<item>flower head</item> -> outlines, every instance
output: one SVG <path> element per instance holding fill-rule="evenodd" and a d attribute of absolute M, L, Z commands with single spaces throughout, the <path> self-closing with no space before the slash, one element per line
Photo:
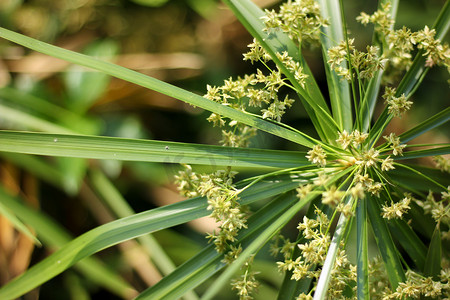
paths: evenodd
<path fill-rule="evenodd" d="M 323 167 L 325 166 L 327 162 L 326 159 L 327 155 L 325 151 L 323 150 L 321 146 L 317 144 L 313 146 L 313 149 L 308 151 L 307 154 L 306 158 L 313 163 Z"/>
<path fill-rule="evenodd" d="M 413 103 L 412 102 L 407 100 L 407 98 L 404 93 L 398 97 L 395 96 L 395 89 L 391 88 L 386 88 L 385 94 L 383 96 L 388 106 L 388 112 L 394 116 L 396 117 L 400 117 L 407 111 L 408 111 Z"/>

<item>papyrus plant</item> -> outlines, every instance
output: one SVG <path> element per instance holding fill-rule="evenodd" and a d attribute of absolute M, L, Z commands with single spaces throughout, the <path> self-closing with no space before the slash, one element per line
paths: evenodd
<path fill-rule="evenodd" d="M 201 298 L 212 299 L 237 274 L 231 285 L 241 299 L 250 299 L 258 286 L 258 272 L 253 263 L 267 243 L 285 280 L 278 291 L 278 299 L 370 299 L 394 299 L 426 297 L 445 298 L 449 292 L 448 238 L 449 219 L 448 160 L 443 156 L 450 153 L 450 144 L 415 144 L 414 139 L 447 122 L 450 117 L 450 109 L 446 106 L 438 113 L 410 126 L 406 132 L 396 133 L 386 130 L 391 121 L 414 109 L 413 95 L 430 68 L 450 67 L 448 46 L 441 43 L 450 25 L 450 1 L 445 3 L 435 23 L 416 32 L 395 24 L 398 1 L 381 1 L 378 10 L 371 14 L 363 13 L 356 19 L 365 26 L 373 26 L 373 45 L 358 50 L 354 39 L 347 31 L 342 1 L 312 0 L 287 1 L 277 10 L 263 11 L 248 0 L 224 0 L 254 39 L 243 59 L 260 67 L 256 73 L 226 80 L 222 86 L 207 86 L 204 97 L 107 62 L 49 45 L 1 28 L 0 36 L 34 50 L 120 78 L 162 93 L 211 112 L 208 121 L 222 129 L 222 146 L 214 146 L 64 134 L 0 131 L 0 151 L 31 154 L 84 158 L 182 163 L 186 168 L 176 176 L 180 192 L 191 199 L 179 203 L 128 216 L 98 227 L 70 241 L 59 250 L 0 289 L 0 299 L 16 298 L 104 248 L 209 214 L 220 223 L 220 230 L 209 235 L 212 244 L 139 295 L 139 299 L 176 299 L 182 296 L 197 297 L 187 293 L 220 271 Z M 321 48 L 329 90 L 320 90 L 302 54 L 303 47 Z M 301 101 L 317 133 L 313 135 L 283 123 L 283 115 L 295 101 Z M 298 151 L 251 149 L 252 138 L 259 130 L 275 135 L 297 145 Z M 24 223 L 36 227 L 38 223 L 31 212 L 2 192 L 2 204 L 19 228 Z M 290 221 L 298 223 L 298 237 L 290 240 L 279 233 Z M 258 175 L 235 182 L 235 167 L 256 169 Z M 414 165 L 414 159 L 432 156 L 440 170 Z M 222 169 L 211 174 L 196 173 L 190 165 L 218 165 Z M 375 239 L 377 255 L 369 254 L 368 240 Z M 249 211 L 255 201 L 266 201 L 256 211 Z M 355 247 L 356 257 L 349 259 L 346 252 Z M 356 240 L 351 239 L 351 229 L 356 229 Z M 375 106 L 381 107 L 381 113 L 375 115 Z M 305 207 L 306 214 L 298 214 Z"/>

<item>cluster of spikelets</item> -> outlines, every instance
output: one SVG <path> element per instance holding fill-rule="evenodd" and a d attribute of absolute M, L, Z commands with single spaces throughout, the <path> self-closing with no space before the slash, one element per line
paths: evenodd
<path fill-rule="evenodd" d="M 236 236 L 240 229 L 246 228 L 246 220 L 247 216 L 245 212 L 238 202 L 240 191 L 235 188 L 232 183 L 234 176 L 237 174 L 229 168 L 226 170 L 219 170 L 211 174 L 196 174 L 189 165 L 185 165 L 185 170 L 180 172 L 175 178 L 180 190 L 181 194 L 188 197 L 206 196 L 208 200 L 208 205 L 207 209 L 212 211 L 210 216 L 219 223 L 221 223 L 220 230 L 217 234 L 213 233 L 209 237 L 215 244 L 217 251 L 222 252 L 228 249 L 228 244 L 234 242 Z M 238 249 L 230 252 L 229 257 L 236 257 Z"/>
<path fill-rule="evenodd" d="M 219 87 L 215 87 L 207 86 L 207 91 L 206 98 L 234 108 L 243 111 L 259 109 L 261 114 L 264 119 L 271 119 L 280 122 L 287 108 L 291 107 L 294 101 L 287 96 L 279 98 L 280 90 L 284 87 L 289 87 L 289 85 L 279 69 L 274 70 L 269 69 L 268 75 L 258 69 L 256 74 L 247 75 L 242 78 L 238 77 L 235 81 L 231 78 L 225 81 L 223 86 Z M 233 120 L 227 122 L 219 114 L 213 113 L 207 119 L 216 126 L 230 128 L 222 130 L 222 144 L 226 146 L 239 147 L 244 147 L 248 146 L 249 139 L 256 135 L 256 129 Z M 306 75 L 302 73 L 302 67 L 284 52 L 277 57 L 293 72 L 297 81 L 303 86 Z M 268 55 L 263 53 L 262 47 L 255 41 L 250 46 L 252 50 L 244 56 L 244 59 L 253 61 L 268 60 Z"/>
<path fill-rule="evenodd" d="M 322 204 L 333 211 L 342 213 L 346 216 L 354 215 L 358 199 L 383 196 L 382 216 L 386 219 L 400 219 L 407 215 L 412 202 L 418 205 L 439 224 L 445 224 L 445 229 L 450 227 L 450 200 L 448 187 L 438 198 L 431 191 L 424 201 L 414 198 L 410 193 L 391 188 L 388 172 L 402 165 L 393 161 L 402 155 L 406 146 L 394 133 L 384 136 L 384 143 L 375 147 L 373 140 L 369 141 L 369 133 L 356 130 L 349 132 L 343 130 L 332 144 L 319 142 L 307 153 L 306 158 L 318 168 L 307 170 L 317 175 L 314 179 L 297 187 L 297 195 L 300 200 L 312 194 L 320 196 Z M 328 64 L 342 79 L 351 81 L 369 79 L 379 70 L 385 69 L 385 82 L 392 83 L 398 74 L 411 66 L 413 53 L 417 48 L 426 58 L 426 65 L 430 67 L 436 65 L 445 66 L 450 72 L 450 52 L 448 47 L 435 38 L 435 31 L 427 28 L 414 33 L 404 27 L 394 31 L 389 2 L 372 15 L 361 13 L 357 20 L 365 25 L 371 23 L 383 44 L 384 53 L 377 46 L 368 46 L 365 51 L 357 50 L 351 38 L 328 50 Z M 288 96 L 290 91 L 295 89 L 259 43 L 255 40 L 249 45 L 250 51 L 244 55 L 244 60 L 254 63 L 259 62 L 264 66 L 263 70 L 258 69 L 256 73 L 226 80 L 222 86 L 207 86 L 206 98 L 247 113 L 251 113 L 278 123 L 294 101 Z M 242 248 L 233 244 L 240 229 L 246 228 L 247 212 L 239 203 L 239 190 L 232 183 L 235 173 L 229 169 L 211 174 L 196 174 L 189 166 L 176 177 L 180 192 L 187 197 L 206 196 L 213 217 L 220 225 L 220 231 L 209 236 L 218 251 L 225 254 L 225 262 L 230 263 L 241 253 Z M 302 241 L 292 242 L 280 235 L 272 247 L 273 254 L 282 254 L 284 259 L 277 263 L 280 271 L 291 272 L 293 281 L 311 277 L 316 285 L 330 244 L 330 219 L 322 210 L 316 209 L 314 218 L 304 218 L 297 227 L 303 237 Z M 282 4 L 279 11 L 267 11 L 263 20 L 267 31 L 282 30 L 300 47 L 304 45 L 319 46 L 321 27 L 327 26 L 327 21 L 321 17 L 319 5 L 313 0 L 296 0 Z M 400 299 L 404 297 L 439 297 L 449 292 L 449 262 L 444 259 L 442 263 L 443 270 L 439 279 L 425 277 L 408 269 L 407 280 L 392 291 L 381 260 L 376 257 L 369 265 L 371 290 L 374 299 Z M 351 265 L 342 246 L 338 251 L 328 294 L 331 299 L 344 299 L 344 290 L 350 288 L 356 289 L 356 266 Z M 222 146 L 245 147 L 256 134 L 256 129 L 213 113 L 207 120 L 222 128 Z M 401 117 L 414 104 L 403 94 L 398 96 L 394 87 L 386 87 L 383 96 L 390 117 Z M 258 285 L 249 260 L 244 267 L 244 274 L 232 284 L 241 299 L 251 299 L 251 294 Z M 302 66 L 284 51 L 276 56 L 294 76 L 298 84 L 304 88 L 306 78 Z M 441 170 L 448 172 L 449 161 L 442 157 L 435 157 L 436 162 Z M 330 184 L 332 176 L 346 169 L 346 179 Z M 300 294 L 297 299 L 312 299 L 313 287 L 308 294 Z M 449 231 L 444 231 L 441 238 L 450 239 Z M 301 249 L 301 255 L 293 257 L 295 248 Z"/>
<path fill-rule="evenodd" d="M 277 262 L 278 269 L 283 272 L 291 271 L 291 280 L 300 280 L 306 278 L 315 279 L 319 278 L 321 271 L 321 267 L 325 259 L 331 240 L 329 232 L 330 220 L 326 214 L 316 207 L 315 212 L 316 216 L 314 220 L 303 216 L 303 221 L 299 223 L 297 228 L 302 233 L 303 239 L 302 243 L 292 242 L 281 235 L 277 236 L 271 248 L 272 255 L 282 254 L 285 260 Z M 345 289 L 356 282 L 356 266 L 350 264 L 344 250 L 340 249 L 337 255 L 336 262 L 333 270 L 330 285 L 334 288 L 328 292 L 330 299 L 337 299 L 342 296 Z M 312 299 L 312 295 L 314 288 L 307 294 L 303 293 L 299 295 L 297 299 Z M 301 255 L 295 258 L 291 257 L 297 246 L 301 251 Z"/>
<path fill-rule="evenodd" d="M 427 26 L 422 30 L 414 32 L 404 26 L 400 29 L 396 30 L 392 29 L 394 23 L 389 12 L 391 8 L 390 3 L 385 3 L 380 10 L 371 15 L 362 12 L 356 19 L 364 25 L 371 23 L 375 25 L 375 31 L 383 36 L 388 50 L 383 56 L 388 59 L 388 63 L 393 67 L 401 71 L 406 69 L 411 66 L 412 62 L 414 47 L 423 50 L 423 55 L 427 57 L 426 66 L 431 67 L 435 65 L 443 66 L 450 70 L 450 50 L 447 44 L 443 44 L 437 39 L 435 39 L 436 30 L 430 30 Z"/>
<path fill-rule="evenodd" d="M 278 66 L 268 64 L 272 59 L 255 39 L 249 46 L 249 52 L 244 54 L 244 60 L 254 63 L 262 62 L 265 68 L 264 72 L 258 68 L 256 74 L 246 75 L 242 78 L 224 80 L 224 85 L 219 87 L 208 85 L 205 98 L 239 110 L 252 113 L 259 111 L 263 118 L 280 122 L 287 109 L 292 106 L 294 100 L 289 97 L 286 90 L 295 90 L 282 73 Z M 320 39 L 320 26 L 326 26 L 326 21 L 320 17 L 320 8 L 316 2 L 312 0 L 306 1 L 291 1 L 282 5 L 279 12 L 269 11 L 263 19 L 265 23 L 267 31 L 279 29 L 285 32 L 300 45 L 302 44 L 317 45 Z M 255 129 L 232 120 L 227 122 L 218 114 L 212 113 L 208 119 L 215 126 L 227 128 L 222 130 L 222 144 L 226 146 L 239 147 L 248 146 L 249 139 L 256 134 Z M 296 81 L 300 86 L 304 87 L 307 76 L 303 71 L 303 67 L 284 51 L 275 55 L 293 75 Z M 281 98 L 280 94 L 286 95 Z"/>
<path fill-rule="evenodd" d="M 395 81 L 399 74 L 410 67 L 413 61 L 413 52 L 416 48 L 423 51 L 423 56 L 427 57 L 426 62 L 426 66 L 431 67 L 435 65 L 444 66 L 450 71 L 450 50 L 447 44 L 442 44 L 439 40 L 435 38 L 436 30 L 430 30 L 427 26 L 422 30 L 414 32 L 405 27 L 397 30 L 392 29 L 394 21 L 392 19 L 389 12 L 391 8 L 389 3 L 385 3 L 382 8 L 371 15 L 362 12 L 356 19 L 365 26 L 370 23 L 375 26 L 375 32 L 381 36 L 385 44 L 384 53 L 380 53 L 379 47 L 375 46 L 367 46 L 366 52 L 356 50 L 353 44 L 355 39 L 349 39 L 348 42 L 342 41 L 339 45 L 328 50 L 329 62 L 330 66 L 339 75 L 348 80 L 354 79 L 351 74 L 356 74 L 360 79 L 373 77 L 376 71 L 382 69 L 389 69 L 383 78 L 384 81 L 389 83 Z M 341 63 L 351 61 L 352 73 L 346 66 Z"/>

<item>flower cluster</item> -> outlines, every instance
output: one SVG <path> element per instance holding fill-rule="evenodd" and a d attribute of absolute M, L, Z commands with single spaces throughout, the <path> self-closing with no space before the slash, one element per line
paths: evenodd
<path fill-rule="evenodd" d="M 340 42 L 338 46 L 332 47 L 328 50 L 328 62 L 331 68 L 341 77 L 349 81 L 354 79 L 355 75 L 361 79 L 369 79 L 373 77 L 378 70 L 383 69 L 386 60 L 378 54 L 380 49 L 376 46 L 367 46 L 366 52 L 360 51 L 355 48 L 353 44 L 355 39 L 348 39 L 350 40 Z M 350 62 L 353 73 L 347 66 Z"/>
<path fill-rule="evenodd" d="M 387 142 L 387 146 L 389 146 L 392 151 L 392 153 L 394 156 L 398 156 L 398 155 L 402 156 L 403 154 L 403 149 L 407 146 L 406 144 L 402 144 L 399 137 L 394 133 L 390 133 L 389 136 L 384 136 L 384 138 Z"/>
<path fill-rule="evenodd" d="M 260 283 L 256 279 L 255 275 L 259 273 L 252 270 L 253 260 L 254 256 L 251 256 L 250 260 L 245 263 L 243 267 L 244 267 L 244 274 L 237 280 L 233 280 L 231 284 L 233 289 L 236 289 L 240 300 L 248 300 L 253 299 L 252 295 L 257 289 Z"/>
<path fill-rule="evenodd" d="M 340 203 L 345 193 L 345 192 L 339 190 L 333 185 L 327 190 L 322 193 L 322 203 L 330 206 L 335 207 Z"/>
<path fill-rule="evenodd" d="M 371 23 L 375 25 L 375 32 L 379 33 L 380 37 L 384 44 L 383 55 L 389 62 L 392 67 L 390 70 L 394 74 L 386 79 L 390 81 L 400 72 L 407 69 L 412 63 L 412 53 L 415 47 L 422 50 L 422 55 L 427 57 L 425 65 L 429 67 L 436 65 L 445 66 L 450 72 L 450 50 L 448 44 L 442 44 L 440 40 L 435 38 L 436 31 L 425 25 L 424 29 L 416 32 L 411 32 L 411 30 L 405 27 L 395 30 L 393 28 L 394 22 L 391 18 L 390 12 L 391 8 L 390 2 L 382 5 L 380 9 L 376 11 L 371 15 L 362 12 L 356 19 L 364 25 Z"/>
<path fill-rule="evenodd" d="M 234 242 L 237 234 L 240 229 L 247 227 L 246 223 L 247 215 L 243 210 L 239 203 L 239 191 L 233 186 L 232 181 L 236 173 L 229 168 L 226 170 L 220 170 L 210 174 L 195 174 L 190 166 L 186 166 L 184 171 L 179 171 L 179 174 L 175 177 L 178 188 L 182 195 L 195 196 L 206 196 L 208 200 L 208 205 L 207 209 L 212 211 L 210 216 L 220 223 L 220 230 L 217 234 L 213 233 L 209 237 L 214 243 L 218 252 L 223 252 L 228 248 L 228 244 Z"/>
<path fill-rule="evenodd" d="M 392 67 L 388 69 L 392 79 L 394 79 L 401 72 L 407 69 L 412 63 L 412 57 L 413 59 L 412 51 L 414 50 L 414 46 L 416 42 L 414 38 L 413 34 L 409 28 L 404 26 L 400 29 L 391 31 L 390 30 L 387 36 L 387 51 L 385 48 L 385 56 L 389 58 L 389 65 Z"/>
<path fill-rule="evenodd" d="M 313 45 L 317 45 L 320 39 L 321 27 L 327 25 L 327 21 L 321 17 L 320 8 L 319 4 L 313 0 L 297 0 L 293 1 L 289 1 L 281 5 L 278 13 L 273 10 L 266 10 L 266 14 L 263 18 L 266 27 L 266 31 L 276 30 L 278 29 L 284 32 L 294 41 L 301 45 L 305 43 Z"/>
<path fill-rule="evenodd" d="M 202 179 L 200 174 L 194 173 L 191 166 L 185 164 L 181 166 L 183 166 L 184 170 L 178 172 L 178 175 L 175 175 L 175 183 L 177 184 L 177 188 L 180 194 L 183 196 L 191 198 L 199 196 L 198 188 L 199 184 Z"/>
<path fill-rule="evenodd" d="M 417 48 L 423 50 L 423 56 L 427 56 L 426 62 L 426 66 L 429 67 L 436 65 L 445 66 L 450 72 L 450 50 L 448 44 L 441 44 L 440 40 L 435 38 L 436 31 L 434 29 L 430 30 L 427 26 L 422 30 L 417 32 L 414 38 L 417 42 Z"/>
<path fill-rule="evenodd" d="M 357 130 L 353 131 L 354 132 L 349 133 L 345 130 L 344 129 L 342 133 L 341 131 L 338 135 L 339 136 L 336 142 L 345 150 L 351 145 L 355 148 L 357 148 L 367 139 L 368 135 L 367 133 L 362 133 Z"/>
<path fill-rule="evenodd" d="M 262 62 L 267 62 L 271 60 L 271 57 L 260 44 L 256 39 L 253 39 L 253 42 L 247 46 L 251 49 L 248 52 L 243 54 L 243 60 L 245 61 L 249 60 L 252 64 L 255 62 L 264 61 Z"/>
<path fill-rule="evenodd" d="M 363 187 L 364 191 L 370 192 L 373 195 L 379 197 L 380 193 L 383 188 L 384 184 L 380 182 L 376 182 L 373 178 L 370 177 L 368 173 L 364 173 L 364 174 L 360 171 L 354 176 L 354 180 L 356 184 L 360 184 Z"/>
<path fill-rule="evenodd" d="M 375 256 L 373 259 L 369 260 L 368 271 L 369 269 L 369 288 L 371 299 L 378 300 L 383 299 L 383 296 L 391 293 L 391 286 L 389 282 L 389 278 L 382 259 L 380 256 Z"/>
<path fill-rule="evenodd" d="M 385 92 L 383 95 L 383 99 L 384 99 L 388 106 L 388 112 L 394 116 L 395 117 L 401 117 L 405 112 L 409 110 L 412 104 L 412 102 L 407 100 L 406 96 L 403 94 L 398 97 L 395 96 L 396 92 L 396 89 L 388 87 L 386 87 Z"/>
<path fill-rule="evenodd" d="M 316 208 L 317 218 L 315 219 L 310 219 L 305 216 L 303 222 L 299 223 L 297 228 L 302 232 L 304 237 L 308 241 L 300 244 L 292 243 L 286 238 L 280 250 L 284 257 L 284 261 L 277 263 L 279 271 L 292 271 L 292 279 L 299 280 L 305 277 L 315 278 L 318 274 L 313 266 L 316 264 L 322 264 L 325 259 L 326 253 L 330 243 L 330 236 L 326 234 L 329 223 L 328 217 L 323 212 Z M 295 245 L 302 251 L 302 255 L 294 259 L 292 257 Z"/>
<path fill-rule="evenodd" d="M 441 171 L 446 172 L 450 172 L 450 159 L 446 158 L 443 156 L 434 156 L 433 159 L 436 165 Z"/>
<path fill-rule="evenodd" d="M 351 264 L 347 257 L 346 252 L 342 249 L 344 245 L 340 244 L 342 248 L 338 250 L 338 251 L 334 268 L 331 274 L 330 283 L 330 287 L 332 287 L 328 289 L 328 299 L 349 299 L 346 295 L 346 289 L 351 286 L 355 286 L 357 275 L 357 270 L 356 265 Z"/>
<path fill-rule="evenodd" d="M 375 257 L 369 264 L 369 286 L 371 299 L 378 300 L 401 299 L 411 298 L 414 299 L 419 299 L 424 296 L 433 298 L 434 299 L 447 299 L 442 297 L 448 294 L 450 287 L 449 281 L 450 277 L 449 269 L 445 267 L 437 278 L 425 277 L 416 272 L 409 270 L 406 271 L 406 281 L 399 283 L 395 291 L 392 291 L 384 264 L 380 257 Z"/>
<path fill-rule="evenodd" d="M 390 293 L 383 297 L 383 300 L 396 299 L 404 299 L 409 297 L 414 298 L 420 298 L 421 296 L 435 298 L 446 295 L 450 292 L 450 286 L 447 278 L 447 283 L 443 283 L 440 281 L 434 281 L 432 277 L 424 277 L 414 271 L 408 270 L 406 273 L 407 279 L 405 282 L 401 282 L 394 293 Z"/>
<path fill-rule="evenodd" d="M 268 75 L 259 69 L 256 73 L 235 79 L 230 78 L 224 81 L 224 85 L 219 87 L 215 86 L 207 86 L 207 92 L 204 97 L 208 99 L 236 109 L 245 112 L 251 112 L 259 108 L 262 118 L 274 120 L 280 122 L 282 117 L 285 113 L 287 108 L 291 107 L 294 102 L 288 95 L 280 96 L 282 87 L 290 87 L 279 68 L 275 70 L 270 69 L 265 62 L 269 61 L 271 58 L 259 44 L 255 39 L 252 44 L 249 45 L 250 51 L 244 55 L 244 60 L 250 60 L 251 62 L 262 61 L 268 70 Z M 247 147 L 250 139 L 256 134 L 256 130 L 251 127 L 233 120 L 225 121 L 222 116 L 212 113 L 207 119 L 217 127 L 230 128 L 222 130 L 222 144 L 226 146 L 239 147 Z M 295 61 L 285 52 L 281 53 L 277 53 L 277 57 L 294 76 L 297 81 L 300 85 L 304 86 L 304 82 L 307 77 L 299 63 Z"/>
<path fill-rule="evenodd" d="M 416 199 L 416 203 L 421 206 L 426 214 L 430 214 L 437 224 L 443 223 L 444 224 L 450 225 L 450 185 L 445 192 L 441 192 L 441 198 L 438 202 L 435 196 L 431 190 L 428 194 L 425 201 L 417 200 Z"/>
<path fill-rule="evenodd" d="M 323 173 L 319 175 L 313 185 L 309 183 L 301 185 L 297 190 L 300 200 L 313 191 L 319 192 L 316 187 L 325 188 L 322 194 L 322 203 L 330 206 L 347 215 L 352 215 L 353 205 L 341 203 L 345 195 L 351 195 L 355 199 L 363 199 L 366 192 L 379 197 L 384 187 L 384 183 L 376 181 L 373 177 L 374 174 L 385 172 L 395 169 L 394 165 L 394 161 L 388 153 L 392 150 L 392 155 L 397 156 L 402 154 L 406 144 L 402 144 L 399 138 L 393 133 L 384 137 L 388 143 L 378 149 L 374 148 L 367 148 L 366 141 L 368 134 L 356 130 L 350 133 L 344 130 L 338 134 L 336 142 L 345 153 L 335 153 L 332 148 L 327 148 L 328 152 L 319 144 L 313 146 L 313 148 L 307 152 L 306 158 L 312 163 L 317 165 L 322 168 L 329 166 L 330 170 L 335 167 L 335 161 L 345 168 L 353 168 L 353 179 L 349 188 L 345 192 L 333 185 L 327 188 L 327 181 L 329 177 Z M 339 156 L 339 159 L 333 160 L 328 158 Z M 380 180 L 384 177 L 377 176 Z"/>
<path fill-rule="evenodd" d="M 393 203 L 389 206 L 384 205 L 382 208 L 382 216 L 387 219 L 400 218 L 401 218 L 403 214 L 407 213 L 410 208 L 409 203 L 410 205 L 411 199 L 411 195 L 405 195 L 405 197 L 397 203 Z"/>
<path fill-rule="evenodd" d="M 285 50 L 281 53 L 277 52 L 276 55 L 280 62 L 285 66 L 287 70 L 293 73 L 295 79 L 298 84 L 304 88 L 305 88 L 305 79 L 309 76 L 303 73 L 303 69 L 299 62 L 294 60 Z"/>
<path fill-rule="evenodd" d="M 315 209 L 316 216 L 314 220 L 303 216 L 303 221 L 299 223 L 297 227 L 302 234 L 305 240 L 300 243 L 294 243 L 282 237 L 277 239 L 283 241 L 282 246 L 278 247 L 276 253 L 281 252 L 285 260 L 277 262 L 278 269 L 283 272 L 290 271 L 292 280 L 298 281 L 305 278 L 318 278 L 321 271 L 320 266 L 322 266 L 331 241 L 328 232 L 330 221 L 326 215 L 320 209 Z M 346 287 L 352 282 L 354 283 L 356 279 L 356 268 L 349 263 L 344 250 L 339 249 L 331 278 L 331 284 L 332 288 L 328 291 L 330 297 L 334 299 L 341 297 Z M 301 250 L 301 255 L 296 258 L 292 257 L 296 246 Z M 299 294 L 298 299 L 312 299 L 310 294 Z"/>
<path fill-rule="evenodd" d="M 362 24 L 366 25 L 370 23 L 375 24 L 375 30 L 385 35 L 389 34 L 394 24 L 394 21 L 391 16 L 390 12 L 391 8 L 391 3 L 387 2 L 382 4 L 380 9 L 376 11 L 371 15 L 363 12 L 355 19 Z"/>
<path fill-rule="evenodd" d="M 317 166 L 323 167 L 325 166 L 327 161 L 326 160 L 327 155 L 325 151 L 323 150 L 321 146 L 317 144 L 313 146 L 313 149 L 309 150 L 307 154 L 306 158 L 313 163 L 319 165 Z"/>

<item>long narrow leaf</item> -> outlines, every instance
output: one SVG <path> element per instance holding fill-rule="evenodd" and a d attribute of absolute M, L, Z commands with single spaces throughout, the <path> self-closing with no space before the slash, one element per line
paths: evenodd
<path fill-rule="evenodd" d="M 119 218 L 124 218 L 135 214 L 135 212 L 113 184 L 100 170 L 91 170 L 89 173 L 89 181 L 103 200 L 107 203 L 113 213 Z M 145 235 L 138 238 L 139 240 L 149 253 L 152 260 L 165 276 L 166 275 L 173 271 L 175 267 L 174 263 L 173 263 L 153 236 L 149 234 L 150 235 Z"/>
<path fill-rule="evenodd" d="M 404 220 L 399 220 L 395 219 L 388 222 L 389 228 L 396 241 L 398 241 L 403 248 L 412 260 L 419 270 L 422 270 L 425 264 L 425 260 L 427 251 L 426 247 L 421 240 Z"/>
<path fill-rule="evenodd" d="M 362 132 L 367 132 L 369 129 L 377 101 L 383 73 L 381 70 L 378 70 L 370 80 L 363 98 L 360 105 L 359 113 L 359 117 L 361 121 L 361 126 Z"/>
<path fill-rule="evenodd" d="M 437 187 L 441 189 L 441 190 L 445 190 L 446 188 L 447 187 L 443 185 L 436 181 L 432 178 L 424 174 L 410 166 L 406 165 L 398 165 L 400 166 L 406 170 L 408 170 L 416 174 L 418 178 L 419 177 L 420 177 L 425 180 L 428 181 L 433 184 Z M 412 191 L 416 191 L 416 187 L 410 187 L 409 190 Z"/>
<path fill-rule="evenodd" d="M 410 209 L 408 215 L 411 220 L 413 220 L 410 225 L 417 232 L 422 236 L 426 238 L 431 240 L 433 232 L 434 232 L 436 224 L 434 220 L 430 214 L 425 214 L 423 208 L 419 207 L 414 201 L 410 205 Z"/>
<path fill-rule="evenodd" d="M 280 126 L 257 117 L 207 99 L 195 94 L 156 79 L 123 67 L 104 61 L 78 53 L 54 46 L 25 36 L 0 27 L 0 37 L 4 38 L 11 41 L 36 51 L 73 63 L 93 69 L 156 91 L 198 107 L 205 109 L 229 118 L 294 142 L 311 148 L 314 144 L 313 140 L 305 134 L 292 131 Z"/>
<path fill-rule="evenodd" d="M 22 275 L 13 280 L 6 285 L 0 288 L 0 299 L 13 299 L 36 287 L 64 271 L 78 261 L 91 255 L 103 249 L 132 238 L 167 227 L 183 223 L 192 218 L 203 216 L 206 214 L 197 208 L 197 203 L 200 199 L 194 199 L 198 201 L 186 201 L 176 208 L 171 207 L 167 208 L 165 207 L 118 220 L 98 227 L 88 232 L 73 240 L 52 255 L 32 267 Z M 207 207 L 203 207 L 204 212 Z"/>
<path fill-rule="evenodd" d="M 193 144 L 145 140 L 93 136 L 67 135 L 5 131 L 0 131 L 0 151 L 31 154 L 81 158 L 155 162 L 176 163 L 201 164 L 216 166 L 233 166 L 263 168 L 267 167 L 284 168 L 297 167 L 310 164 L 305 157 L 305 153 L 299 152 L 227 147 Z"/>
<path fill-rule="evenodd" d="M 26 128 L 29 130 L 45 131 L 57 133 L 72 134 L 77 133 L 67 128 L 49 121 L 43 119 L 17 109 L 1 104 L 0 105 L 0 113 L 3 120 L 10 122 L 11 125 L 16 128 Z"/>
<path fill-rule="evenodd" d="M 421 166 L 409 165 L 408 168 L 403 167 L 399 167 L 395 169 L 390 171 L 390 176 L 393 182 L 401 186 L 406 186 L 417 191 L 428 192 L 429 190 L 437 192 L 441 192 L 442 188 L 438 185 L 433 182 L 436 182 L 445 187 L 450 185 L 450 176 L 447 174 L 439 170 Z M 409 169 L 411 168 L 415 171 L 413 172 Z M 432 180 L 427 180 L 428 177 Z"/>
<path fill-rule="evenodd" d="M 439 280 L 439 276 L 441 268 L 442 251 L 441 240 L 441 233 L 438 225 L 436 227 L 432 237 L 430 245 L 428 251 L 425 264 L 424 273 L 425 276 L 430 276 L 434 278 L 434 280 Z"/>
<path fill-rule="evenodd" d="M 375 239 L 380 253 L 385 265 L 389 280 L 393 290 L 395 290 L 400 282 L 405 282 L 406 277 L 399 258 L 398 253 L 388 229 L 386 222 L 381 216 L 380 205 L 377 198 L 371 197 L 367 202 L 368 214 L 374 234 Z"/>
<path fill-rule="evenodd" d="M 2 201 L 0 201 L 0 215 L 7 219 L 14 227 L 16 229 L 29 238 L 36 245 L 40 246 L 42 245 L 40 241 L 36 237 L 21 220 L 17 217 L 15 213 L 11 211 L 11 209 L 6 206 L 5 205 Z M 4 200 L 5 193 L 1 191 L 0 196 L 0 200 Z"/>
<path fill-rule="evenodd" d="M 350 90 L 348 82 L 340 78 L 335 72 L 331 70 L 328 62 L 328 49 L 337 45 L 344 40 L 343 27 L 338 0 L 319 0 L 318 2 L 321 8 L 321 13 L 323 17 L 329 21 L 329 25 L 321 29 L 323 33 L 321 36 L 322 49 L 324 64 L 326 72 L 332 110 L 334 118 L 339 125 L 341 130 L 352 131 L 353 121 L 351 102 Z"/>
<path fill-rule="evenodd" d="M 8 152 L 0 152 L 0 156 L 5 159 L 13 163 L 17 166 L 25 170 L 31 174 L 42 180 L 63 190 L 70 195 L 74 195 L 77 191 L 76 186 L 71 185 L 67 185 L 66 177 L 62 170 L 54 163 L 50 163 L 45 157 L 41 157 L 32 155 Z"/>
<path fill-rule="evenodd" d="M 360 119 L 362 123 L 362 131 L 367 132 L 370 126 L 370 123 L 372 119 L 380 89 L 382 76 L 383 76 L 384 70 L 382 69 L 376 71 L 374 75 L 370 80 L 361 103 L 359 111 Z M 390 12 L 391 18 L 395 20 L 397 13 L 399 0 L 383 0 L 379 2 L 378 8 L 380 8 L 384 5 L 389 2 L 391 6 Z M 373 39 L 374 44 L 380 47 L 381 51 L 380 56 L 385 51 L 383 43 L 381 40 L 382 38 L 378 32 L 374 32 Z M 393 23 L 391 29 L 393 29 Z"/>
<path fill-rule="evenodd" d="M 135 214 L 132 208 L 122 196 L 117 189 L 101 171 L 93 168 L 89 174 L 89 183 L 93 186 L 100 197 L 111 209 L 112 212 L 119 218 L 127 217 Z M 138 237 L 137 240 L 141 243 L 136 243 L 136 247 L 142 247 L 154 264 L 161 272 L 165 276 L 174 271 L 176 267 L 175 265 L 152 234 L 148 234 Z M 184 300 L 195 300 L 199 297 L 192 291 L 184 295 Z"/>
<path fill-rule="evenodd" d="M 438 113 L 409 130 L 399 136 L 402 142 L 406 143 L 420 135 L 439 126 L 444 124 L 450 120 L 450 107 L 449 107 Z"/>
<path fill-rule="evenodd" d="M 12 197 L 0 188 L 0 197 L 3 203 L 16 213 L 21 219 L 26 220 L 26 224 L 33 228 L 45 246 L 54 249 L 60 248 L 72 239 L 71 235 L 61 226 L 55 222 L 49 217 L 40 211 L 37 211 L 25 205 L 18 199 Z M 86 277 L 94 283 L 105 288 L 118 296 L 128 298 L 136 293 L 134 289 L 114 272 L 105 266 L 95 257 L 91 256 L 77 263 L 74 267 Z M 0 299 L 10 299 L 6 295 Z M 23 289 L 28 289 L 25 285 Z M 10 298 L 16 298 L 15 296 Z"/>
<path fill-rule="evenodd" d="M 291 279 L 292 272 L 288 272 L 285 276 L 281 287 L 278 294 L 277 300 L 289 300 L 294 299 L 301 293 L 307 293 L 313 281 L 313 278 L 305 277 L 298 281 Z"/>
<path fill-rule="evenodd" d="M 122 218 L 136 214 L 126 200 L 122 196 L 110 180 L 99 170 L 92 170 L 89 174 L 89 181 L 103 200 L 105 201 L 117 217 Z M 160 269 L 163 275 L 166 275 L 172 272 L 175 268 L 175 264 L 170 259 L 156 239 L 150 234 L 139 237 L 138 239 L 148 252 L 155 265 Z"/>
<path fill-rule="evenodd" d="M 369 299 L 369 290 L 368 247 L 368 229 L 367 206 L 367 199 L 361 199 L 358 201 L 358 205 L 356 209 L 357 235 L 357 299 Z"/>

